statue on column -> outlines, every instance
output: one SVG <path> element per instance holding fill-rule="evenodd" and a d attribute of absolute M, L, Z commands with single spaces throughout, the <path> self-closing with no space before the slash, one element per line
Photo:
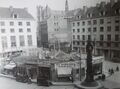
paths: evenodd
<path fill-rule="evenodd" d="M 88 39 L 86 47 L 86 51 L 87 55 L 86 64 L 87 67 L 86 72 L 86 76 L 85 80 L 80 84 L 87 87 L 99 86 L 98 85 L 98 84 L 94 79 L 94 75 L 92 61 L 92 56 L 93 46 L 90 39 Z"/>

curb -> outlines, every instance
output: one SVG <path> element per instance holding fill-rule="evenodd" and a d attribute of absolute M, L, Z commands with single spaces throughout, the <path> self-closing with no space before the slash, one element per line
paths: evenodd
<path fill-rule="evenodd" d="M 52 85 L 55 86 L 73 86 L 74 84 L 75 83 L 71 83 L 61 82 L 63 83 L 59 82 L 52 82 Z"/>
<path fill-rule="evenodd" d="M 12 79 L 15 79 L 15 77 L 7 75 L 1 74 L 0 73 L 0 77 L 4 77 Z"/>

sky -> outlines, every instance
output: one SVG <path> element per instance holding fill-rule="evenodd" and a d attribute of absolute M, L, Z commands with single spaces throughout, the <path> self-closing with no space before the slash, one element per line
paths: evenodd
<path fill-rule="evenodd" d="M 67 0 L 0 0 L 0 7 L 6 7 L 13 6 L 13 8 L 24 8 L 24 7 L 28 8 L 29 13 L 31 13 L 35 19 L 36 17 L 36 12 L 37 14 L 36 10 L 36 6 L 39 5 L 43 6 L 44 8 L 47 4 L 51 9 L 56 10 L 64 10 L 65 8 L 65 1 Z M 110 0 L 68 0 L 69 8 L 69 9 L 82 8 L 84 6 L 89 6 L 87 7 L 94 6 L 95 6 L 97 2 L 98 3 L 102 1 L 106 1 L 106 2 Z"/>

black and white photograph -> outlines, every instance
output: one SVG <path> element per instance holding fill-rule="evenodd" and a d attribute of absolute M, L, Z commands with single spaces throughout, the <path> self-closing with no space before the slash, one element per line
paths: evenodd
<path fill-rule="evenodd" d="M 120 27 L 120 0 L 0 0 L 0 89 L 120 89 Z"/>

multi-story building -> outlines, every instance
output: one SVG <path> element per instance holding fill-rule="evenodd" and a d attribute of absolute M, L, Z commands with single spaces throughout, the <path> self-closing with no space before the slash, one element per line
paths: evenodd
<path fill-rule="evenodd" d="M 77 51 L 80 50 L 82 54 L 83 53 L 86 53 L 86 43 L 89 38 L 91 38 L 93 42 L 94 48 L 94 54 L 105 55 L 105 57 L 109 59 L 113 59 L 115 57 L 119 58 L 120 56 L 120 1 L 115 2 L 115 0 L 110 0 L 110 2 L 106 3 L 107 2 L 102 2 L 93 7 L 89 7 L 89 8 L 85 6 L 78 12 L 76 16 L 71 19 L 70 20 L 71 29 L 72 33 L 72 48 Z"/>
<path fill-rule="evenodd" d="M 14 8 L 11 6 L 8 8 L 0 8 L 0 54 L 3 55 L 3 54 L 7 56 L 12 53 L 19 52 L 23 52 L 21 51 L 28 48 L 32 48 L 37 47 L 36 38 L 37 40 L 36 35 L 36 30 L 35 21 L 31 14 L 28 13 L 27 8 Z"/>
<path fill-rule="evenodd" d="M 67 46 L 71 41 L 71 33 L 70 29 L 68 25 L 68 18 L 70 18 L 74 16 L 77 12 L 80 9 L 73 10 L 69 10 L 68 1 L 66 0 L 65 5 L 65 10 L 62 11 L 61 9 L 61 11 L 57 10 L 51 10 L 47 5 L 46 8 L 44 8 L 40 6 L 37 7 L 38 14 L 37 18 L 38 16 L 38 22 L 45 21 L 47 21 L 47 31 L 45 32 L 48 32 L 48 42 L 50 45 L 59 44 L 59 45 L 62 49 L 62 46 L 64 49 L 65 45 Z M 44 40 L 44 37 L 42 36 L 39 35 L 41 34 L 38 34 L 39 44 L 41 39 L 42 41 L 42 37 Z M 43 30 L 41 29 L 39 29 L 38 28 L 38 32 L 41 32 Z M 58 48 L 57 45 L 56 47 Z M 40 26 L 39 28 L 41 28 Z M 42 30 L 40 31 L 39 30 L 40 30 Z"/>

